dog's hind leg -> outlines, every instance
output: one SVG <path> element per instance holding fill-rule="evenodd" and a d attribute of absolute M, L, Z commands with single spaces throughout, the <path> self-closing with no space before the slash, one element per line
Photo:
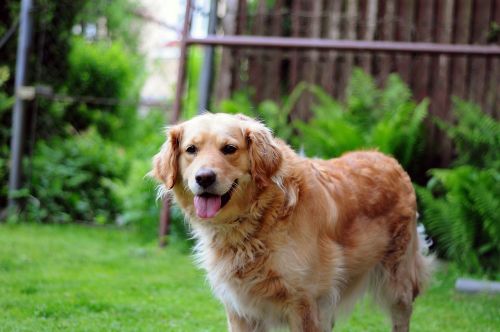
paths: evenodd
<path fill-rule="evenodd" d="M 227 318 L 229 330 L 231 332 L 265 332 L 269 330 L 264 326 L 263 322 L 250 319 L 244 318 L 238 315 L 238 314 L 227 308 L 226 307 Z"/>
<path fill-rule="evenodd" d="M 411 233 L 409 242 L 405 250 L 399 251 L 403 254 L 399 254 L 397 250 L 389 251 L 383 262 L 376 267 L 371 276 L 371 287 L 376 301 L 388 310 L 392 321 L 392 332 L 405 332 L 409 331 L 410 320 L 412 312 L 412 306 L 415 299 L 421 292 L 425 286 L 430 276 L 433 257 L 423 255 L 427 248 L 423 248 L 424 244 L 420 241 L 416 229 Z"/>
<path fill-rule="evenodd" d="M 325 295 L 317 300 L 317 305 L 319 313 L 319 319 L 322 330 L 322 332 L 331 332 L 334 326 L 334 318 L 335 304 L 335 300 L 333 296 Z"/>
<path fill-rule="evenodd" d="M 311 299 L 307 296 L 303 296 L 305 297 L 295 299 L 289 306 L 287 315 L 290 332 L 323 332 L 319 319 L 319 311 L 317 307 L 317 303 Z"/>

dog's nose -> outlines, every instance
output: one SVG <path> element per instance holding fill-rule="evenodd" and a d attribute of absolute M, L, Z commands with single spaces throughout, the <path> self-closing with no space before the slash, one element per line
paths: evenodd
<path fill-rule="evenodd" d="M 202 187 L 205 188 L 209 187 L 210 185 L 214 183 L 216 179 L 216 175 L 214 171 L 205 168 L 201 168 L 196 174 L 195 178 L 197 183 Z"/>

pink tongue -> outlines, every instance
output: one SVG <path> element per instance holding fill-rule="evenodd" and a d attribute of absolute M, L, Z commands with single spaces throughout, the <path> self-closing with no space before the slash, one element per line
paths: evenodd
<path fill-rule="evenodd" d="M 205 218 L 210 218 L 214 217 L 216 213 L 220 210 L 221 206 L 221 196 L 194 196 L 194 204 L 198 217 Z"/>

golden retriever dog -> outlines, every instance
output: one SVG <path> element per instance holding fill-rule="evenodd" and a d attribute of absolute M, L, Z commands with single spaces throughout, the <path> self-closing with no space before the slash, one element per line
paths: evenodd
<path fill-rule="evenodd" d="M 214 114 L 206 113 L 168 129 L 166 142 L 159 153 L 154 157 L 152 175 L 161 181 L 163 190 L 172 194 L 187 217 L 197 243 L 195 251 L 200 264 L 206 271 L 214 293 L 225 306 L 230 331 L 265 331 L 286 326 L 292 331 L 331 331 L 338 315 L 350 309 L 355 301 L 368 289 L 372 291 L 377 302 L 388 311 L 392 320 L 393 331 L 408 331 L 413 302 L 421 291 L 429 275 L 430 258 L 422 253 L 424 245 L 418 239 L 416 197 L 409 177 L 395 159 L 374 151 L 351 152 L 332 160 L 307 159 L 298 155 L 286 144 L 272 135 L 271 131 L 261 123 L 243 115 Z"/>

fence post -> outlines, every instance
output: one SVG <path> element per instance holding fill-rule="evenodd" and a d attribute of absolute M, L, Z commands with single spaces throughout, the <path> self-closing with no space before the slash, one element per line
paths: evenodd
<path fill-rule="evenodd" d="M 177 80 L 176 91 L 171 122 L 171 124 L 176 123 L 179 119 L 182 107 L 182 100 L 186 78 L 187 44 L 187 40 L 189 36 L 191 25 L 191 20 L 192 0 L 186 0 L 186 5 L 184 21 L 180 44 L 179 66 Z M 159 223 L 159 246 L 163 247 L 167 244 L 166 237 L 168 233 L 170 224 L 170 203 L 168 197 L 164 199 L 164 201 Z"/>
<path fill-rule="evenodd" d="M 213 68 L 214 46 L 205 46 L 204 51 L 204 55 L 201 73 L 200 76 L 198 102 L 198 113 L 201 113 L 209 108 L 210 96 L 213 74 Z M 209 35 L 214 35 L 216 31 L 217 17 L 217 0 L 211 0 L 210 7 L 208 26 L 207 31 Z"/>
<path fill-rule="evenodd" d="M 15 94 L 16 98 L 13 110 L 12 121 L 11 150 L 9 180 L 8 212 L 13 213 L 17 208 L 18 203 L 14 193 L 21 188 L 22 160 L 24 145 L 24 139 L 25 113 L 26 103 L 20 92 L 27 82 L 27 70 L 28 55 L 31 43 L 32 17 L 32 0 L 22 0 L 20 15 L 20 23 L 18 39 L 15 80 Z"/>

